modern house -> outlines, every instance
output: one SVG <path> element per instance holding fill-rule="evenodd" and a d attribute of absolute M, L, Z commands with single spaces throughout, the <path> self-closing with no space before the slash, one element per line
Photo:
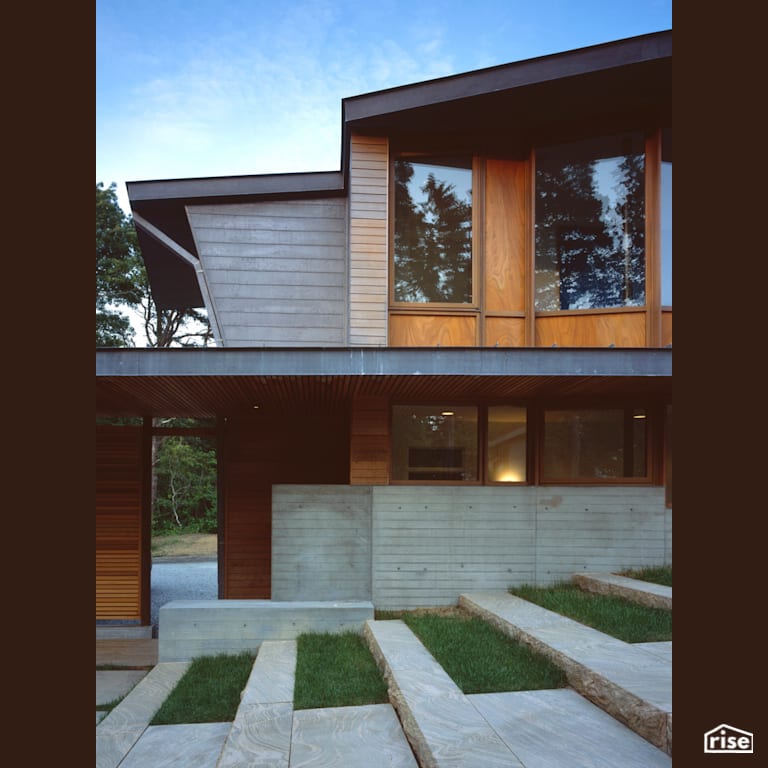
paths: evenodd
<path fill-rule="evenodd" d="M 340 171 L 132 182 L 126 186 L 155 301 L 164 308 L 205 307 L 217 342 L 215 348 L 101 349 L 96 352 L 97 416 L 141 416 L 144 426 L 97 426 L 96 619 L 149 621 L 151 444 L 154 417 L 194 417 L 215 424 L 219 473 L 219 595 L 221 599 L 368 600 L 382 610 L 454 604 L 462 591 L 554 582 L 576 572 L 671 564 L 671 494 L 672 302 L 671 296 L 672 34 L 666 31 L 343 99 Z"/>

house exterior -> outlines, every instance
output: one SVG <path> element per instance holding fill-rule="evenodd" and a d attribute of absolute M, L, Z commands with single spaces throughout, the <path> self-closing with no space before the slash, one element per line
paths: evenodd
<path fill-rule="evenodd" d="M 126 185 L 155 300 L 161 308 L 206 307 L 216 341 L 215 349 L 97 349 L 97 416 L 140 416 L 143 427 L 97 426 L 97 619 L 148 621 L 152 418 L 170 415 L 210 419 L 217 439 L 219 472 L 219 594 L 222 599 L 369 600 L 382 609 L 455 604 L 461 591 L 557 581 L 578 572 L 671 564 L 671 455 L 672 333 L 671 270 L 671 30 L 345 99 L 342 103 L 341 170 L 333 172 L 131 182 Z"/>

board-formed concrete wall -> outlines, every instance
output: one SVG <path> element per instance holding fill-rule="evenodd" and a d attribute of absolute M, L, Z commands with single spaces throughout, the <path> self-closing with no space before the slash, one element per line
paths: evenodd
<path fill-rule="evenodd" d="M 542 585 L 568 579 L 577 572 L 610 571 L 671 563 L 671 510 L 664 507 L 664 488 L 651 486 L 462 487 L 458 486 L 273 486 L 273 541 L 272 566 L 273 600 L 323 600 L 346 599 L 372 600 L 376 608 L 392 610 L 456 604 L 460 592 L 504 589 L 524 583 Z"/>

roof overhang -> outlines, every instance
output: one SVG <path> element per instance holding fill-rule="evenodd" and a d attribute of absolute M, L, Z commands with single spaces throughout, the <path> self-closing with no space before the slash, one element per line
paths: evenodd
<path fill-rule="evenodd" d="M 581 131 L 638 128 L 646 119 L 652 128 L 671 120 L 672 31 L 664 31 L 344 99 L 342 103 L 341 171 L 324 173 L 280 174 L 127 182 L 127 190 L 132 210 L 196 259 L 198 255 L 186 215 L 187 205 L 346 195 L 349 160 L 349 142 L 352 132 L 383 135 L 414 150 L 423 148 L 448 150 L 502 152 L 509 156 L 526 152 L 532 141 L 555 141 L 562 135 L 575 136 Z M 160 308 L 186 308 L 204 305 L 193 266 L 137 223 L 138 241 L 146 260 L 154 299 Z"/>
<path fill-rule="evenodd" d="M 169 349 L 97 349 L 96 360 L 97 416 L 184 416 L 202 418 L 251 412 L 255 405 L 289 412 L 304 407 L 346 407 L 354 397 L 382 396 L 409 401 L 549 397 L 647 397 L 667 399 L 671 397 L 672 349 L 574 348 L 274 348 L 177 348 Z"/>

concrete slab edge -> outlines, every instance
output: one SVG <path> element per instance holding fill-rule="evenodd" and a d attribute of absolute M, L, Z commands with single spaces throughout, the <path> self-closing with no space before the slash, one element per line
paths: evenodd
<path fill-rule="evenodd" d="M 573 574 L 572 581 L 582 590 L 598 594 L 621 597 L 648 607 L 672 611 L 672 588 L 663 588 L 655 589 L 641 581 L 611 574 Z"/>

